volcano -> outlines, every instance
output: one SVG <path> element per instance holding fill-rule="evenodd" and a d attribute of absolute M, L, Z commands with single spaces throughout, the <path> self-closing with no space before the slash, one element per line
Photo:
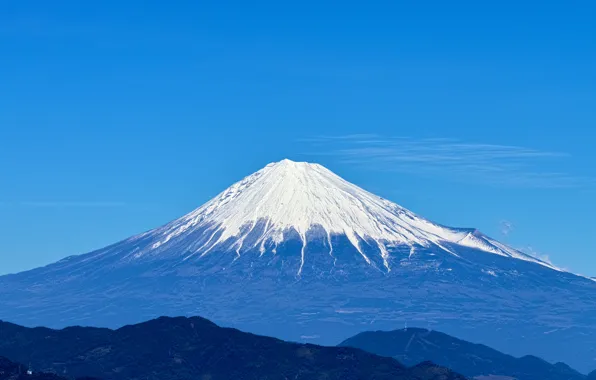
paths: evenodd
<path fill-rule="evenodd" d="M 517 355 L 534 354 L 549 360 L 563 361 L 586 371 L 596 365 L 596 281 L 567 272 L 512 248 L 472 228 L 454 228 L 437 224 L 348 182 L 318 164 L 285 160 L 270 164 L 228 188 L 203 206 L 165 225 L 87 254 L 69 257 L 48 266 L 0 278 L 0 318 L 21 324 L 62 327 L 73 324 L 116 327 L 161 316 L 200 315 L 223 325 L 292 340 L 331 344 L 368 329 L 393 329 L 408 324 L 434 328 Z"/>

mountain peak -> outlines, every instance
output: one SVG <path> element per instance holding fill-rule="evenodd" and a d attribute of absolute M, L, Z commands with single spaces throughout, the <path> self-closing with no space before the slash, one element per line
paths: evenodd
<path fill-rule="evenodd" d="M 317 164 L 311 163 L 303 161 L 295 161 L 286 158 L 279 161 L 270 163 L 266 166 L 272 166 L 301 167 L 315 166 L 314 165 L 320 166 Z"/>
<path fill-rule="evenodd" d="M 304 175 L 310 172 L 310 173 L 319 171 L 324 170 L 331 173 L 328 169 L 320 165 L 315 163 L 295 161 L 288 159 L 284 159 L 279 161 L 268 164 L 264 168 L 257 172 L 252 175 L 259 173 L 263 171 L 272 171 L 273 175 L 282 176 L 289 176 L 290 178 L 295 176 Z"/>
<path fill-rule="evenodd" d="M 287 158 L 279 161 L 269 163 L 262 169 L 271 168 L 277 168 L 278 170 L 291 171 L 304 171 L 313 170 L 317 168 L 323 168 L 320 164 L 303 161 L 295 161 Z"/>

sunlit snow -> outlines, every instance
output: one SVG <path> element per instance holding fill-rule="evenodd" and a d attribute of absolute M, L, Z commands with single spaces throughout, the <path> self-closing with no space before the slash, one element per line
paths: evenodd
<path fill-rule="evenodd" d="M 360 245 L 363 241 L 372 242 L 378 247 L 385 267 L 390 271 L 388 246 L 405 245 L 410 246 L 410 256 L 414 254 L 416 245 L 426 247 L 434 245 L 456 256 L 458 255 L 449 247 L 454 244 L 478 249 L 495 254 L 534 262 L 556 269 L 550 265 L 492 240 L 475 230 L 449 228 L 431 222 L 396 204 L 372 194 L 353 184 L 346 181 L 321 165 L 283 160 L 269 165 L 236 183 L 199 208 L 183 217 L 159 229 L 152 231 L 157 237 L 152 249 L 157 249 L 173 240 L 183 239 L 185 234 L 204 228 L 211 236 L 188 257 L 207 254 L 220 244 L 232 240 L 235 252 L 239 257 L 243 249 L 258 248 L 262 254 L 268 241 L 276 246 L 283 241 L 286 233 L 292 229 L 296 231 L 302 242 L 300 274 L 304 263 L 308 232 L 316 226 L 325 230 L 329 247 L 329 254 L 333 256 L 332 235 L 344 235 L 369 265 L 371 261 Z M 244 241 L 260 220 L 267 222 L 258 239 L 252 241 L 250 247 L 245 246 Z"/>

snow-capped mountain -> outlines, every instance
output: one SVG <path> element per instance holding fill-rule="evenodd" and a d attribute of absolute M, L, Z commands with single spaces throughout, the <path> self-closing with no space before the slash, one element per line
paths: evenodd
<path fill-rule="evenodd" d="M 234 250 L 239 257 L 242 252 L 257 249 L 262 254 L 270 248 L 273 254 L 290 233 L 296 233 L 302 242 L 301 262 L 296 275 L 300 275 L 307 258 L 305 254 L 309 235 L 323 234 L 327 241 L 329 255 L 333 257 L 333 236 L 345 236 L 368 264 L 374 265 L 373 260 L 363 251 L 363 245 L 373 246 L 378 252 L 374 253 L 383 264 L 384 270 L 391 271 L 388 249 L 400 245 L 407 246 L 414 253 L 416 248 L 436 246 L 456 256 L 454 250 L 447 247 L 454 245 L 461 245 L 508 257 L 518 258 L 551 267 L 551 265 L 498 243 L 474 230 L 448 228 L 433 223 L 393 203 L 372 194 L 344 180 L 321 165 L 302 162 L 294 162 L 286 159 L 269 165 L 230 187 L 200 208 L 165 226 L 143 236 L 150 236 L 157 241 L 145 249 L 134 254 L 135 259 L 147 255 L 159 255 L 182 239 L 186 247 L 184 261 L 196 255 L 203 256 L 222 248 Z M 202 239 L 186 239 L 196 230 L 204 234 Z"/>
<path fill-rule="evenodd" d="M 335 343 L 364 330 L 401 327 L 405 323 L 434 326 L 465 339 L 481 341 L 509 353 L 542 355 L 549 359 L 566 361 L 578 368 L 591 368 L 596 346 L 596 282 L 564 271 L 509 247 L 473 229 L 452 228 L 436 224 L 400 206 L 351 184 L 320 165 L 284 160 L 270 165 L 239 181 L 196 210 L 165 225 L 88 254 L 68 257 L 54 264 L 23 273 L 0 277 L 0 318 L 20 323 L 56 326 L 76 324 L 116 326 L 164 315 L 201 315 L 219 323 L 293 340 L 310 339 L 323 343 Z"/>

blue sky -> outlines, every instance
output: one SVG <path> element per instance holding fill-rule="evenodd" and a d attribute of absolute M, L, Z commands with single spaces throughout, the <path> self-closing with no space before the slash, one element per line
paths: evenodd
<path fill-rule="evenodd" d="M 550 258 L 555 264 L 585 274 L 596 275 L 596 150 L 596 26 L 593 22 L 596 6 L 592 1 L 564 2 L 397 2 L 240 2 L 42 1 L 10 0 L 0 3 L 0 274 L 44 265 L 68 255 L 86 252 L 164 223 L 195 208 L 240 178 L 282 158 L 319 162 L 350 181 L 442 224 L 477 228 L 509 244 Z"/>

